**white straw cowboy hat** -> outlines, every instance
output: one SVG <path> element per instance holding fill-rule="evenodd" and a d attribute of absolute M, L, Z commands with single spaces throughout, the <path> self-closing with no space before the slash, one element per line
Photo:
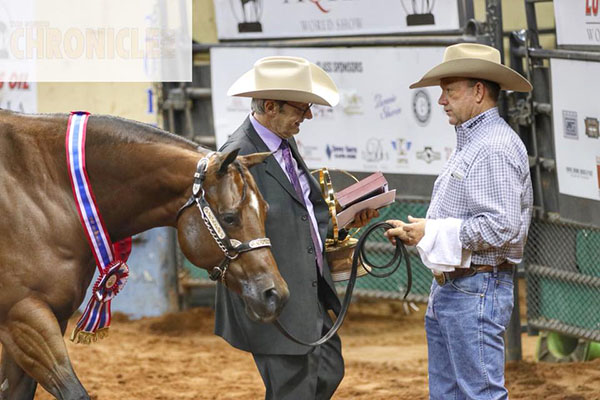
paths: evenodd
<path fill-rule="evenodd" d="M 462 43 L 447 47 L 444 54 L 443 62 L 430 70 L 417 82 L 410 85 L 410 89 L 431 86 L 435 86 L 439 85 L 442 78 L 448 78 L 452 77 L 461 78 L 477 78 L 487 80 L 498 83 L 502 89 L 523 92 L 528 92 L 532 90 L 531 84 L 517 72 L 501 64 L 500 59 L 500 53 L 497 49 L 485 45 L 469 43 Z"/>
<path fill-rule="evenodd" d="M 254 98 L 290 101 L 306 103 L 313 103 L 335 107 L 339 100 L 339 94 L 336 85 L 326 72 L 316 65 L 301 57 L 277 56 L 263 58 L 255 62 L 254 67 L 239 78 L 229 89 L 227 93 L 230 96 L 250 97 Z"/>

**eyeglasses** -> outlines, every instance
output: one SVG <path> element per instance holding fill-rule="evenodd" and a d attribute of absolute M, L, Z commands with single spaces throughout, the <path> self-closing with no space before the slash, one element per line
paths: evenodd
<path fill-rule="evenodd" d="M 313 104 L 314 103 L 308 103 L 307 107 L 305 107 L 305 108 L 294 105 L 286 101 L 285 104 L 286 104 L 302 112 L 301 116 L 302 115 L 305 115 L 311 108 Z"/>

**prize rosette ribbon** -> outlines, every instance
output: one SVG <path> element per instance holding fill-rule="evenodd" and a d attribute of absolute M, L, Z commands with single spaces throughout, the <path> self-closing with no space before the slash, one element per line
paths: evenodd
<path fill-rule="evenodd" d="M 124 260 L 115 260 L 108 265 L 98 277 L 93 287 L 92 295 L 84 311 L 71 335 L 71 340 L 76 343 L 89 344 L 107 336 L 111 320 L 111 300 L 122 290 L 126 283 L 129 275 L 129 268 Z M 121 242 L 125 242 L 125 246 L 131 247 L 131 237 Z M 123 243 L 119 242 L 115 244 L 115 253 L 119 254 L 118 246 Z"/>
<path fill-rule="evenodd" d="M 107 273 L 103 276 L 99 276 L 93 288 L 93 294 L 98 301 L 103 303 L 110 302 L 119 292 L 124 286 L 127 281 L 129 273 L 129 267 L 121 260 L 114 262 L 109 266 Z"/>

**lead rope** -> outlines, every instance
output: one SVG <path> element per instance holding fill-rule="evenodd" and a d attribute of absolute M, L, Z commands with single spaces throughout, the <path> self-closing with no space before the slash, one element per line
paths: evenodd
<path fill-rule="evenodd" d="M 312 347 L 316 347 L 326 342 L 335 335 L 343 323 L 349 307 L 357 276 L 357 271 L 359 263 L 366 262 L 373 269 L 382 269 L 390 267 L 396 263 L 395 267 L 386 273 L 376 274 L 366 268 L 367 272 L 374 277 L 381 278 L 387 277 L 394 273 L 400 266 L 403 258 L 406 260 L 407 276 L 407 287 L 403 299 L 405 299 L 409 293 L 412 286 L 412 272 L 408 253 L 404 245 L 400 240 L 396 240 L 394 255 L 390 262 L 382 266 L 370 263 L 367 257 L 364 249 L 367 238 L 378 228 L 391 229 L 395 227 L 386 222 L 379 222 L 370 226 L 360 237 L 354 250 L 351 273 L 346 290 L 341 309 L 334 324 L 326 334 L 316 341 L 310 342 L 297 338 L 292 334 L 276 319 L 273 323 L 284 336 L 296 343 Z"/>

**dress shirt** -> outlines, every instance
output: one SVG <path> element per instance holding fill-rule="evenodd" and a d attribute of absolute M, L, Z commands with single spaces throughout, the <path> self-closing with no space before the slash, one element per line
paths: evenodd
<path fill-rule="evenodd" d="M 524 145 L 516 133 L 499 115 L 497 108 L 491 108 L 456 127 L 457 146 L 435 182 L 430 206 L 427 213 L 427 219 L 446 220 L 436 228 L 445 229 L 456 232 L 447 232 L 443 235 L 459 238 L 461 250 L 467 250 L 471 252 L 473 264 L 498 265 L 506 261 L 517 264 L 522 260 L 523 251 L 531 218 L 533 198 L 527 151 Z M 464 254 L 455 253 L 452 259 L 464 260 Z M 453 218 L 461 221 L 459 225 L 451 222 Z M 443 267 L 437 270 L 448 270 Z M 463 265 L 455 264 L 457 268 Z"/>
<path fill-rule="evenodd" d="M 250 116 L 250 121 L 259 136 L 270 150 L 275 153 L 273 155 L 285 174 L 291 182 L 291 177 L 286 173 L 285 163 L 280 146 L 283 138 L 281 138 L 258 122 L 252 114 Z M 292 161 L 300 182 L 301 187 L 304 200 L 310 220 L 315 232 L 319 232 L 318 226 L 315 218 L 313 204 L 309 198 L 310 192 L 310 187 L 307 174 L 302 169 L 298 168 L 298 164 L 295 158 L 292 156 Z M 317 237 L 321 250 L 323 249 L 323 244 L 319 234 Z"/>

